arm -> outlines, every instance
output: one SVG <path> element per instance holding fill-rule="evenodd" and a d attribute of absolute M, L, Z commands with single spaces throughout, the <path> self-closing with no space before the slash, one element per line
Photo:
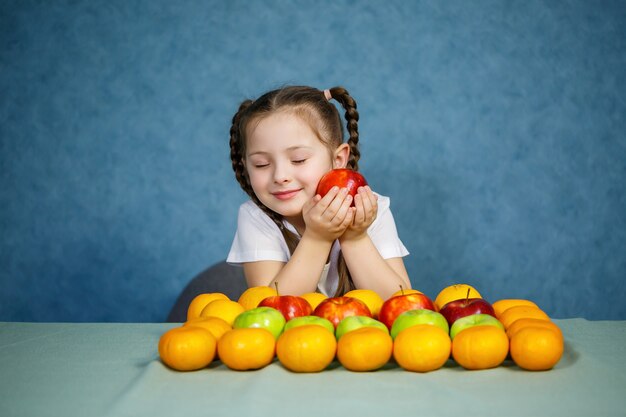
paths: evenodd
<path fill-rule="evenodd" d="M 347 266 L 350 271 L 353 280 L 357 288 L 364 288 L 373 290 L 380 295 L 383 299 L 387 299 L 402 286 L 403 290 L 411 288 L 410 281 L 402 259 L 398 258 L 383 259 L 375 246 L 369 237 L 365 237 L 364 239 L 357 241 L 346 242 L 342 244 L 342 252 Z"/>
<path fill-rule="evenodd" d="M 367 232 L 377 215 L 378 206 L 376 197 L 367 186 L 359 189 L 358 194 L 355 198 L 356 211 L 353 223 L 340 238 L 341 247 L 343 255 L 354 282 L 357 288 L 366 288 L 376 291 L 384 300 L 401 287 L 407 289 L 411 287 L 410 281 L 402 259 L 400 257 L 385 259 L 381 256 Z"/>
<path fill-rule="evenodd" d="M 288 262 L 268 261 L 253 262 L 244 264 L 244 273 L 249 287 L 262 285 L 274 287 L 277 281 L 280 294 L 287 294 L 298 295 L 315 291 L 333 242 L 315 241 L 303 236 Z"/>
<path fill-rule="evenodd" d="M 279 289 L 282 294 L 301 294 L 315 291 L 332 246 L 333 241 L 343 234 L 352 222 L 354 211 L 350 206 L 352 199 L 345 190 L 333 189 L 322 199 L 318 194 L 303 207 L 303 215 L 305 227 L 302 237 L 295 250 L 288 262 L 268 261 L 249 262 L 244 264 L 244 272 L 249 286 L 257 286 L 261 285 L 274 286 L 275 281 L 279 283 Z"/>

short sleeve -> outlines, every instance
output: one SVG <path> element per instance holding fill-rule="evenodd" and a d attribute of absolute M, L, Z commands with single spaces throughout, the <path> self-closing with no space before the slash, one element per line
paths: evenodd
<path fill-rule="evenodd" d="M 390 199 L 385 196 L 378 195 L 378 209 L 377 218 L 368 230 L 368 234 L 379 252 L 384 259 L 394 258 L 407 256 L 409 253 L 400 239 L 398 235 L 394 218 L 390 206 Z"/>
<path fill-rule="evenodd" d="M 289 258 L 289 251 L 285 241 L 277 225 L 259 208 L 252 201 L 248 201 L 240 206 L 238 217 L 237 230 L 226 261 L 231 264 L 237 264 L 256 261 L 269 260 L 287 262 Z"/>

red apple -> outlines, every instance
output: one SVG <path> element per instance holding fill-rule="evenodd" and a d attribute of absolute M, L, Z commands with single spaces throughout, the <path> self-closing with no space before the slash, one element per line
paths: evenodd
<path fill-rule="evenodd" d="M 349 316 L 363 316 L 372 317 L 371 313 L 366 304 L 356 298 L 342 296 L 344 297 L 333 297 L 323 300 L 314 310 L 313 315 L 324 318 L 330 321 L 333 325 L 336 328 L 340 321 Z"/>
<path fill-rule="evenodd" d="M 457 320 L 463 317 L 476 314 L 488 314 L 494 317 L 496 317 L 494 309 L 489 302 L 481 298 L 467 298 L 451 301 L 449 302 L 442 307 L 439 312 L 445 317 L 450 327 Z"/>
<path fill-rule="evenodd" d="M 394 321 L 401 313 L 412 310 L 421 309 L 436 311 L 435 307 L 431 299 L 425 295 L 420 293 L 411 293 L 392 297 L 386 300 L 381 307 L 378 318 L 378 320 L 382 322 L 391 330 Z"/>
<path fill-rule="evenodd" d="M 281 312 L 287 322 L 293 318 L 311 315 L 312 309 L 309 303 L 303 297 L 288 295 L 278 295 L 276 296 L 271 296 L 264 299 L 259 303 L 258 307 L 271 307 Z"/>
<path fill-rule="evenodd" d="M 338 186 L 340 188 L 348 188 L 349 193 L 353 198 L 357 193 L 358 188 L 364 186 L 368 185 L 364 177 L 359 173 L 350 169 L 333 169 L 325 174 L 321 179 L 319 183 L 316 191 L 320 196 L 324 197 L 329 190 L 334 186 Z M 354 205 L 354 200 L 351 204 Z"/>

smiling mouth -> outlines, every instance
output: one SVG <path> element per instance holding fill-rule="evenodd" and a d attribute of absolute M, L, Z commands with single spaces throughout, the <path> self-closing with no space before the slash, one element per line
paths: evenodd
<path fill-rule="evenodd" d="M 273 193 L 271 194 L 275 197 L 280 200 L 288 200 L 292 198 L 302 190 L 299 189 L 295 189 L 297 190 L 290 190 Z"/>

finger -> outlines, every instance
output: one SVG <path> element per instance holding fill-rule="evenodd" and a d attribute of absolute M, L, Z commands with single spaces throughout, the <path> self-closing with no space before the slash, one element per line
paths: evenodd
<path fill-rule="evenodd" d="M 340 187 L 334 186 L 328 191 L 324 197 L 320 197 L 317 204 L 321 211 L 322 214 L 328 207 L 332 202 L 336 196 L 340 191 Z"/>
<path fill-rule="evenodd" d="M 367 192 L 368 197 L 373 206 L 377 204 L 378 196 L 373 192 L 369 186 L 365 186 L 365 188 Z"/>
<path fill-rule="evenodd" d="M 355 210 L 354 223 L 359 224 L 364 222 L 366 217 L 365 209 L 363 203 L 363 196 L 359 192 L 355 197 L 355 206 L 354 204 Z"/>
<path fill-rule="evenodd" d="M 344 222 L 350 211 L 350 207 L 353 199 L 351 195 L 348 194 L 344 200 L 342 204 L 335 215 L 333 219 L 333 223 L 340 225 Z M 350 216 L 350 222 L 353 220 Z"/>
<path fill-rule="evenodd" d="M 305 202 L 305 203 L 303 206 L 303 211 L 307 211 L 309 210 L 317 204 L 322 198 L 320 195 L 316 195 L 312 197 L 312 198 Z"/>
<path fill-rule="evenodd" d="M 315 214 L 315 212 L 316 204 L 321 200 L 321 196 L 317 195 L 310 199 L 305 202 L 302 209 L 303 216 L 310 216 Z"/>
<path fill-rule="evenodd" d="M 364 210 L 368 214 L 371 209 L 372 205 L 371 203 L 370 196 L 368 193 L 367 189 L 364 187 L 360 187 L 358 191 Z"/>
<path fill-rule="evenodd" d="M 322 216 L 328 220 L 332 220 L 345 202 L 346 197 L 348 196 L 348 192 L 347 188 L 343 188 L 339 190 L 333 199 L 326 208 Z"/>
<path fill-rule="evenodd" d="M 369 187 L 363 187 L 361 197 L 362 195 L 364 210 L 365 210 L 366 218 L 371 218 L 376 216 L 377 208 L 377 197 L 373 193 Z"/>
<path fill-rule="evenodd" d="M 354 222 L 354 218 L 356 210 L 354 207 L 348 207 L 348 212 L 342 223 L 341 227 L 348 228 Z"/>

